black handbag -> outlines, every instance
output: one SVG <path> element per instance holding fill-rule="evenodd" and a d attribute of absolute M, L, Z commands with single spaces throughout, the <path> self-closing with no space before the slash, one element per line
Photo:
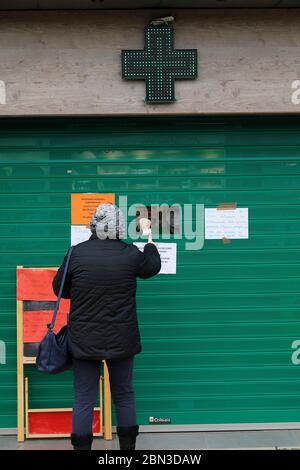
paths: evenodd
<path fill-rule="evenodd" d="M 64 371 L 72 367 L 72 357 L 69 350 L 67 333 L 68 329 L 67 325 L 62 327 L 56 335 L 53 331 L 61 297 L 68 269 L 71 254 L 73 247 L 70 247 L 68 254 L 58 295 L 51 323 L 47 325 L 48 331 L 44 338 L 42 340 L 39 345 L 38 352 L 36 359 L 36 366 L 38 371 L 52 374 L 56 374 Z"/>

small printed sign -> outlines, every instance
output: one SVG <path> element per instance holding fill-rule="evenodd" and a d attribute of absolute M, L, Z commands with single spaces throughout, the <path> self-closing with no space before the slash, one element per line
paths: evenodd
<path fill-rule="evenodd" d="M 176 262 L 177 254 L 177 243 L 165 243 L 157 242 L 156 245 L 158 250 L 161 257 L 161 269 L 159 274 L 176 274 L 176 270 L 177 260 Z M 136 242 L 135 244 L 142 252 L 146 243 L 142 242 Z"/>

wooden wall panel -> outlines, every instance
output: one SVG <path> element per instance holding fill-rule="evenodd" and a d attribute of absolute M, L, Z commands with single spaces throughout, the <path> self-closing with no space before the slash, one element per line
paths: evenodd
<path fill-rule="evenodd" d="M 145 82 L 121 80 L 121 49 L 142 49 L 144 45 L 143 28 L 151 18 L 171 13 L 158 10 L 137 11 L 19 12 L 0 12 L 0 81 L 4 82 L 7 102 L 3 104 L 3 88 L 0 99 L 0 116 L 60 115 L 185 114 L 288 113 L 299 113 L 300 105 L 292 103 L 292 82 L 300 78 L 300 11 L 296 9 L 278 10 L 179 10 L 171 12 L 175 15 L 175 48 L 197 48 L 199 56 L 199 75 L 197 80 L 176 81 L 176 103 L 148 105 L 144 102 L 145 92 Z"/>

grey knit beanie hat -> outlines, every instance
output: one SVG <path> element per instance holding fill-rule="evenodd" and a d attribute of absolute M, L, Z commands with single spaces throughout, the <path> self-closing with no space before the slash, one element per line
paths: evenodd
<path fill-rule="evenodd" d="M 92 233 L 96 234 L 98 238 L 103 239 L 109 238 L 112 239 L 119 239 L 124 238 L 124 219 L 123 215 L 121 211 L 115 204 L 106 203 L 98 206 L 90 222 L 90 228 Z"/>

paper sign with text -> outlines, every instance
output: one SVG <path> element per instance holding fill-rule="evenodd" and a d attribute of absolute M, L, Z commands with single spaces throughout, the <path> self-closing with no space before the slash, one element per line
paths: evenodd
<path fill-rule="evenodd" d="M 161 269 L 159 274 L 176 274 L 177 254 L 177 243 L 162 243 L 158 242 L 156 245 L 158 250 L 161 257 Z M 145 243 L 138 242 L 133 243 L 142 251 L 143 251 Z"/>
<path fill-rule="evenodd" d="M 209 209 L 205 209 L 205 239 L 248 239 L 248 208 L 239 208 L 232 210 L 222 210 L 207 208 Z"/>
<path fill-rule="evenodd" d="M 87 193 L 81 193 L 79 194 L 71 194 L 71 224 L 80 225 L 89 225 L 91 219 L 96 209 L 100 204 L 107 203 L 115 204 L 115 194 L 111 193 L 95 193 L 91 194 Z"/>

